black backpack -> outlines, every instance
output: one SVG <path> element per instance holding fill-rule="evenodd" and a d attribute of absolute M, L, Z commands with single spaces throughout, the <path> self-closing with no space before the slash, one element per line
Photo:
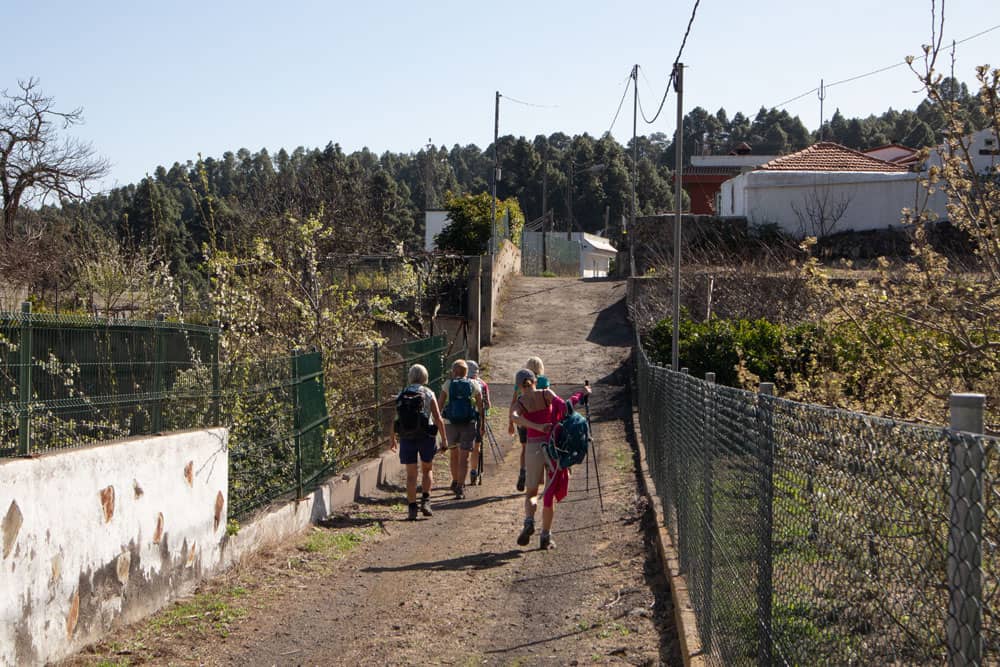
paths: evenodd
<path fill-rule="evenodd" d="M 412 439 L 425 437 L 430 434 L 430 423 L 424 411 L 424 393 L 418 388 L 407 387 L 397 396 L 396 403 L 397 418 L 395 425 L 396 432 L 401 438 Z"/>

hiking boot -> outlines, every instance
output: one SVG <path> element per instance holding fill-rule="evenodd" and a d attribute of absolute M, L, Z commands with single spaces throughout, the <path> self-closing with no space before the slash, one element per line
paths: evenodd
<path fill-rule="evenodd" d="M 516 486 L 516 490 L 520 492 L 524 492 L 525 488 L 526 476 L 526 470 L 523 468 L 521 468 L 517 479 Z"/>
<path fill-rule="evenodd" d="M 421 503 L 419 507 L 420 511 L 425 517 L 429 517 L 433 516 L 433 512 L 429 504 L 429 495 L 425 494 L 422 497 Z"/>
<path fill-rule="evenodd" d="M 549 532 L 542 532 L 540 536 L 540 540 L 539 545 L 540 550 L 546 550 L 555 548 L 555 542 L 553 541 Z"/>
<path fill-rule="evenodd" d="M 479 476 L 478 469 L 471 469 L 469 475 L 470 473 L 470 485 L 475 486 L 477 483 L 477 479 Z"/>
<path fill-rule="evenodd" d="M 527 546 L 534 531 L 534 525 L 533 521 L 525 521 L 524 525 L 517 539 L 517 544 L 520 546 Z"/>
<path fill-rule="evenodd" d="M 461 500 L 465 498 L 464 485 L 456 483 L 455 488 L 455 495 L 456 499 Z"/>
<path fill-rule="evenodd" d="M 417 521 L 418 506 L 416 502 L 408 504 L 408 512 L 407 521 Z"/>
<path fill-rule="evenodd" d="M 450 486 L 450 490 L 455 493 L 457 493 L 458 489 L 457 490 L 458 484 L 457 480 L 453 480 Z"/>

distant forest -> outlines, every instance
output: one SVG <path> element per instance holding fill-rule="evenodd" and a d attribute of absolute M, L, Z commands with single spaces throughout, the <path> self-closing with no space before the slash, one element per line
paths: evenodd
<path fill-rule="evenodd" d="M 366 149 L 347 154 L 333 141 L 323 148 L 252 152 L 244 149 L 155 169 L 146 179 L 85 200 L 23 213 L 44 220 L 49 244 L 69 244 L 90 232 L 136 246 L 154 247 L 175 276 L 195 276 L 204 244 L 210 241 L 224 247 L 252 237 L 282 218 L 318 218 L 327 232 L 322 249 L 334 254 L 379 254 L 422 249 L 422 210 L 444 207 L 446 193 L 488 192 L 494 147 L 430 145 L 417 153 L 374 153 Z M 566 228 L 571 210 L 578 229 L 593 232 L 602 230 L 607 206 L 612 239 L 619 237 L 621 216 L 628 212 L 631 198 L 632 144 L 622 145 L 609 136 L 555 134 L 533 138 L 503 136 L 498 143 L 501 167 L 498 198 L 517 197 L 528 221 L 543 215 L 544 207 L 552 211 L 556 230 Z M 787 111 L 761 108 L 754 117 L 694 107 L 684 122 L 684 151 L 687 162 L 693 154 L 725 154 L 742 142 L 748 143 L 755 154 L 784 154 L 801 149 L 820 139 Z M 862 150 L 893 142 L 919 148 L 939 144 L 945 124 L 940 109 L 927 99 L 914 110 L 889 110 L 878 116 L 848 119 L 836 111 L 824 126 L 821 138 Z M 671 173 L 674 160 L 672 135 L 656 133 L 638 138 L 637 200 L 641 216 L 672 209 Z M 950 98 L 963 109 L 970 130 L 985 125 L 977 100 L 960 81 L 944 82 Z"/>

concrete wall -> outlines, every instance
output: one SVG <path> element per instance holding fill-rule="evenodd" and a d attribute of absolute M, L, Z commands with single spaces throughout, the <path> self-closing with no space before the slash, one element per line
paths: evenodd
<path fill-rule="evenodd" d="M 519 274 L 521 269 L 521 249 L 509 241 L 504 240 L 499 251 L 493 258 L 493 268 L 491 274 L 491 285 L 492 313 L 496 316 L 503 291 L 512 277 Z"/>
<path fill-rule="evenodd" d="M 756 225 L 776 223 L 788 234 L 799 237 L 817 234 L 813 229 L 804 229 L 793 208 L 793 204 L 803 211 L 808 200 L 825 199 L 831 206 L 841 202 L 848 202 L 847 209 L 832 231 L 837 232 L 882 229 L 901 225 L 903 208 L 918 210 L 928 204 L 928 195 L 919 182 L 921 175 L 916 173 L 809 172 L 753 171 L 723 182 L 721 196 L 721 212 L 725 215 L 746 216 L 750 223 Z M 942 213 L 945 208 L 939 196 L 930 199 L 930 210 Z"/>
<path fill-rule="evenodd" d="M 373 494 L 380 484 L 400 485 L 402 467 L 393 451 L 357 464 L 322 483 L 304 499 L 273 504 L 241 526 L 235 535 L 226 535 L 228 495 L 227 431 L 215 428 L 119 442 L 43 455 L 37 458 L 0 460 L 0 665 L 38 665 L 61 659 L 102 638 L 108 630 L 150 615 L 174 599 L 190 593 L 199 581 L 217 574 L 264 547 L 288 540 L 338 509 Z"/>
<path fill-rule="evenodd" d="M 196 582 L 219 567 L 226 529 L 228 472 L 227 433 L 223 428 L 114 442 L 86 448 L 0 461 L 0 535 L 2 542 L 0 572 L 0 665 L 32 665 L 60 658 L 100 638 L 111 627 L 134 621 L 163 606 L 169 599 L 192 589 Z"/>

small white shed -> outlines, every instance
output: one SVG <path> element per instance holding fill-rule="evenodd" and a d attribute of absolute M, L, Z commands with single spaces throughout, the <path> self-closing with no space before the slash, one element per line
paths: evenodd
<path fill-rule="evenodd" d="M 580 268 L 582 277 L 606 277 L 609 273 L 611 259 L 617 255 L 617 250 L 608 239 L 594 234 L 584 233 L 577 233 L 573 235 L 580 244 Z"/>

